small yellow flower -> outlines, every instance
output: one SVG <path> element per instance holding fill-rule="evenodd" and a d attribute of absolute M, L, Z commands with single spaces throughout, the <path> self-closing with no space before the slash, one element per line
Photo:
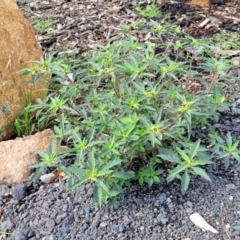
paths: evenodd
<path fill-rule="evenodd" d="M 152 98 L 154 98 L 156 95 L 157 94 L 155 90 L 151 90 L 151 91 L 146 92 L 147 97 Z"/>
<path fill-rule="evenodd" d="M 162 129 L 161 128 L 159 125 L 152 125 L 149 130 L 151 133 L 155 134 L 160 133 Z"/>
<path fill-rule="evenodd" d="M 183 102 L 180 108 L 180 110 L 182 113 L 186 113 L 190 108 L 191 104 L 190 102 Z"/>

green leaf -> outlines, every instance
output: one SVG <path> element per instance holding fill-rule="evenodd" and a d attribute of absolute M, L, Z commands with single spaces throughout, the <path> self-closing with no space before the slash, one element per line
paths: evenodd
<path fill-rule="evenodd" d="M 154 182 L 159 183 L 160 183 L 160 180 L 158 176 L 153 176 L 153 178 Z"/>
<path fill-rule="evenodd" d="M 66 167 L 62 165 L 57 166 L 58 168 L 68 175 L 74 174 L 79 176 L 84 175 L 86 174 L 86 170 L 81 168 L 77 166 L 72 166 Z"/>
<path fill-rule="evenodd" d="M 42 166 L 38 169 L 36 171 L 31 177 L 29 183 L 31 183 L 41 175 L 43 170 L 48 166 L 45 165 L 43 166 Z"/>
<path fill-rule="evenodd" d="M 116 172 L 110 176 L 112 176 L 112 177 L 124 179 L 130 179 L 134 177 L 135 173 L 132 171 L 125 172 L 121 171 L 117 172 Z"/>
<path fill-rule="evenodd" d="M 167 178 L 167 182 L 169 182 L 173 180 L 180 172 L 184 171 L 187 167 L 187 166 L 182 164 L 180 165 L 179 165 L 172 170 L 171 171 L 168 176 Z"/>
<path fill-rule="evenodd" d="M 157 155 L 157 156 L 166 161 L 172 162 L 175 163 L 180 163 L 182 162 L 178 155 L 179 154 L 177 154 L 171 150 L 167 149 L 160 148 L 160 150 L 161 154 Z"/>
<path fill-rule="evenodd" d="M 236 160 L 240 161 L 240 158 L 239 153 L 235 152 L 232 152 L 231 155 L 235 157 Z"/>
<path fill-rule="evenodd" d="M 187 172 L 186 170 L 185 173 L 182 175 L 181 180 L 181 190 L 183 194 L 186 192 L 189 186 L 190 181 L 190 177 L 188 173 Z"/>
<path fill-rule="evenodd" d="M 194 163 L 193 161 L 192 166 L 204 165 L 208 164 L 212 164 L 214 162 L 207 160 L 194 160 Z"/>
<path fill-rule="evenodd" d="M 176 147 L 176 148 L 178 152 L 185 161 L 190 161 L 191 160 L 187 154 L 186 155 L 185 151 L 181 150 L 180 148 Z"/>
<path fill-rule="evenodd" d="M 71 189 L 77 188 L 76 187 L 81 185 L 85 182 L 90 179 L 89 176 L 85 175 L 87 176 L 84 176 L 75 182 L 71 187 Z"/>
<path fill-rule="evenodd" d="M 142 185 L 144 181 L 144 178 L 142 176 L 138 178 L 138 181 L 140 185 Z"/>
<path fill-rule="evenodd" d="M 195 174 L 199 175 L 205 179 L 209 181 L 211 181 L 210 177 L 208 176 L 204 169 L 203 169 L 199 167 L 192 167 L 193 170 Z"/>
<path fill-rule="evenodd" d="M 191 147 L 190 152 L 190 158 L 193 159 L 195 157 L 198 152 L 198 151 L 200 144 L 200 139 L 198 139 L 198 141 Z"/>
<path fill-rule="evenodd" d="M 239 143 L 239 141 L 237 141 L 231 146 L 231 150 L 234 151 L 237 147 Z"/>
<path fill-rule="evenodd" d="M 114 170 L 105 169 L 103 170 L 101 170 L 97 172 L 97 176 L 102 176 L 111 174 L 113 171 Z"/>
<path fill-rule="evenodd" d="M 102 189 L 96 185 L 95 184 L 93 191 L 93 196 L 95 203 L 99 206 L 103 205 L 102 204 Z"/>
<path fill-rule="evenodd" d="M 114 160 L 110 161 L 100 167 L 100 170 L 104 170 L 112 168 L 114 166 L 121 164 L 122 161 L 120 160 Z"/>
<path fill-rule="evenodd" d="M 91 150 L 89 154 L 89 162 L 88 160 L 89 166 L 89 168 L 92 172 L 95 168 L 95 159 L 94 152 L 94 148 L 92 149 Z"/>
<path fill-rule="evenodd" d="M 111 195 L 108 188 L 107 187 L 104 182 L 98 179 L 96 183 L 98 187 L 102 188 L 102 189 L 108 196 L 112 196 Z"/>

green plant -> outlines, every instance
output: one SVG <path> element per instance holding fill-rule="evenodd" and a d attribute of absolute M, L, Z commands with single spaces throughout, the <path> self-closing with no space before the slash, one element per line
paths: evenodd
<path fill-rule="evenodd" d="M 162 13 L 161 10 L 160 10 L 158 5 L 154 2 L 148 5 L 145 6 L 147 7 L 142 7 L 139 5 L 137 5 L 135 9 L 136 9 L 137 13 L 141 16 L 148 18 L 162 17 Z"/>
<path fill-rule="evenodd" d="M 181 149 L 177 146 L 176 149 L 177 153 L 171 150 L 167 149 L 161 149 L 160 152 L 164 152 L 159 155 L 159 157 L 167 161 L 173 162 L 174 163 L 178 165 L 170 171 L 166 181 L 170 182 L 176 178 L 180 178 L 181 180 L 181 189 L 184 194 L 188 188 L 190 180 L 190 177 L 192 174 L 201 176 L 202 177 L 209 181 L 211 181 L 211 180 L 203 168 L 199 167 L 200 166 L 213 163 L 209 160 L 210 156 L 205 153 L 201 153 L 206 151 L 205 147 L 200 150 L 200 139 L 195 143 L 194 144 L 190 143 L 185 149 Z M 179 175 L 183 172 L 182 176 Z"/>
<path fill-rule="evenodd" d="M 54 77 L 50 86 L 54 86 L 44 100 L 38 100 L 36 104 L 31 105 L 28 111 L 36 112 L 36 121 L 39 126 L 54 126 L 55 133 L 53 137 L 57 139 L 59 144 L 64 141 L 71 147 L 58 154 L 51 147 L 47 153 L 41 153 L 42 162 L 38 165 L 34 166 L 39 168 L 33 176 L 31 180 L 36 178 L 44 168 L 55 166 L 69 175 L 69 187 L 73 189 L 87 181 L 93 183 L 95 203 L 99 205 L 103 202 L 110 201 L 114 204 L 117 197 L 123 196 L 124 190 L 133 180 L 137 180 L 141 185 L 145 182 L 149 184 L 159 183 L 161 178 L 167 174 L 167 181 L 171 182 L 175 179 L 181 179 L 182 193 L 187 190 L 192 175 L 198 175 L 210 181 L 202 166 L 211 163 L 210 159 L 218 155 L 217 149 L 221 148 L 229 153 L 230 145 L 224 148 L 224 143 L 219 144 L 213 129 L 211 133 L 214 147 L 208 150 L 200 146 L 200 140 L 192 141 L 196 126 L 203 125 L 210 125 L 210 121 L 216 121 L 218 117 L 217 107 L 228 107 L 225 94 L 233 85 L 232 79 L 224 78 L 224 72 L 230 67 L 226 58 L 214 59 L 214 48 L 209 41 L 195 39 L 182 32 L 179 28 L 168 26 L 167 31 L 155 33 L 159 38 L 159 45 L 148 42 L 138 42 L 131 34 L 122 40 L 106 45 L 85 54 L 84 60 L 73 73 L 73 81 L 66 85 L 64 80 L 71 68 L 66 68 L 64 63 L 58 64 L 51 61 L 42 61 L 39 65 L 40 71 L 24 70 L 26 74 L 32 74 L 34 80 L 39 73 L 46 72 Z M 71 166 L 65 166 L 57 159 L 70 155 L 75 157 L 75 163 Z M 200 47 L 201 51 L 196 55 L 184 54 L 186 47 Z M 200 87 L 192 90 L 191 82 Z M 168 37 L 171 41 L 165 42 L 162 37 Z M 185 81 L 190 79 L 190 84 L 186 85 Z M 199 61 L 198 66 L 194 65 L 194 61 Z M 211 80 L 205 77 L 211 75 Z M 162 50 L 157 53 L 158 48 Z"/>
<path fill-rule="evenodd" d="M 214 39 L 214 43 L 215 41 L 217 47 L 221 48 L 223 50 L 238 50 L 240 48 L 239 39 L 239 33 L 237 32 L 230 32 L 225 30 L 221 30 L 220 33 L 216 34 Z"/>
<path fill-rule="evenodd" d="M 233 158 L 239 161 L 240 161 L 240 150 L 238 150 L 239 141 L 237 141 L 234 143 L 233 143 L 231 135 L 229 131 L 227 134 L 226 143 L 227 144 L 225 144 L 223 139 L 218 139 L 219 143 L 217 150 L 218 156 L 219 159 L 223 159 L 225 164 L 225 168 L 227 169 L 229 167 L 230 163 L 229 159 L 232 157 Z"/>
<path fill-rule="evenodd" d="M 54 30 L 54 26 L 55 22 L 53 18 L 49 17 L 44 17 L 40 19 L 38 19 L 36 20 L 33 26 L 36 33 L 37 34 L 52 33 Z"/>

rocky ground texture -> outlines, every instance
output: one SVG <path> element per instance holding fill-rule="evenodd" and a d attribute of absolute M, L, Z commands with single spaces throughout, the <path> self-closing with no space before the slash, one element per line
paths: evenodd
<path fill-rule="evenodd" d="M 46 185 L 41 184 L 40 180 L 32 185 L 21 183 L 14 186 L 9 186 L 4 183 L 0 183 L 0 239 L 30 240 L 70 240 L 127 239 L 167 240 L 240 240 L 240 164 L 233 161 L 226 172 L 223 162 L 215 160 L 215 164 L 206 168 L 212 180 L 211 184 L 197 177 L 192 180 L 188 191 L 185 195 L 181 195 L 179 182 L 174 182 L 168 185 L 164 181 L 160 184 L 152 187 L 133 185 L 127 190 L 125 198 L 118 201 L 118 207 L 114 208 L 109 205 L 103 205 L 100 209 L 91 205 L 92 191 L 90 183 L 80 187 L 72 192 L 68 191 L 65 178 L 60 178 L 53 183 Z M 132 8 L 131 1 L 75 1 L 44 1 L 38 2 L 38 8 L 30 7 L 30 4 L 18 3 L 26 15 L 33 23 L 36 18 L 45 14 L 52 14 L 60 25 L 57 35 L 46 34 L 39 37 L 39 41 L 46 52 L 71 50 L 80 53 L 98 42 L 103 43 L 116 40 L 120 24 L 126 23 L 136 18 Z M 236 12 L 239 6 L 237 1 L 230 1 L 225 5 L 215 5 L 210 9 L 194 8 L 180 4 L 172 5 L 167 5 L 163 8 L 174 16 L 177 11 L 181 14 L 188 9 L 186 14 L 193 18 L 187 18 L 191 23 L 187 31 L 196 36 L 213 34 L 215 27 L 208 31 L 196 27 L 205 18 L 202 14 L 209 10 L 221 19 L 221 27 L 239 29 L 239 19 Z M 240 108 L 236 102 L 230 111 L 221 113 L 220 120 L 216 126 L 223 137 L 227 131 L 231 132 L 235 140 L 240 140 Z M 189 216 L 195 212 L 201 214 L 219 233 L 204 232 L 190 221 Z M 140 39 L 146 32 L 135 33 Z M 172 22 L 180 23 L 179 19 L 172 17 Z M 80 4 L 82 11 L 75 11 L 80 9 Z"/>

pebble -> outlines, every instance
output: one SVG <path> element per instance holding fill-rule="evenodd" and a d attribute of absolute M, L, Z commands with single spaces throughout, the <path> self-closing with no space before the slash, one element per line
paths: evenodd
<path fill-rule="evenodd" d="M 5 231 L 11 231 L 12 230 L 14 225 L 13 225 L 12 221 L 8 219 L 8 220 L 2 222 L 1 224 L 1 228 Z"/>
<path fill-rule="evenodd" d="M 166 218 L 165 214 L 160 213 L 157 217 L 158 222 L 160 222 L 164 225 L 168 222 L 168 218 Z"/>
<path fill-rule="evenodd" d="M 2 196 L 8 193 L 9 191 L 9 190 L 8 186 L 4 184 L 0 184 L 0 196 Z"/>
<path fill-rule="evenodd" d="M 167 200 L 167 197 L 165 193 L 162 193 L 159 197 L 160 202 L 163 203 Z"/>
<path fill-rule="evenodd" d="M 232 227 L 234 231 L 235 230 L 240 230 L 240 224 L 237 224 Z"/>
<path fill-rule="evenodd" d="M 101 222 L 99 226 L 101 228 L 105 228 L 108 224 L 108 222 Z"/>
<path fill-rule="evenodd" d="M 18 183 L 20 184 L 16 184 L 13 189 L 12 188 L 11 194 L 13 198 L 13 199 L 18 200 L 19 200 L 23 199 L 26 195 L 27 191 L 26 192 L 27 188 L 27 185 L 23 183 Z"/>
<path fill-rule="evenodd" d="M 13 234 L 14 240 L 28 240 L 28 230 L 24 229 L 18 229 L 14 231 Z"/>

